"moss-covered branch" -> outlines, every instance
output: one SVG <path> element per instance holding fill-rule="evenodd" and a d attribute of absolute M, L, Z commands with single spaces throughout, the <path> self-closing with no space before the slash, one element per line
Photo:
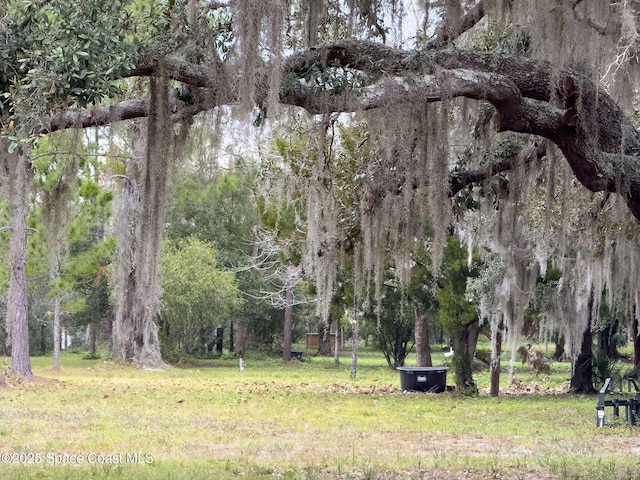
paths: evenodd
<path fill-rule="evenodd" d="M 579 181 L 589 190 L 615 192 L 624 196 L 633 214 L 640 220 L 640 135 L 616 103 L 589 79 L 572 71 L 557 72 L 553 77 L 559 79 L 554 88 L 551 64 L 547 62 L 519 56 L 447 50 L 404 51 L 369 41 L 349 40 L 293 53 L 283 64 L 280 98 L 281 103 L 301 107 L 313 114 L 342 111 L 370 110 L 395 104 L 422 101 L 434 102 L 455 97 L 465 97 L 490 102 L 495 108 L 494 124 L 497 131 L 513 131 L 545 137 L 558 145 Z M 197 93 L 188 105 L 176 98 L 175 115 L 192 115 L 219 105 L 238 103 L 237 93 L 229 86 L 237 83 L 228 79 L 221 66 L 211 69 L 185 62 L 167 61 L 162 66 L 169 77 L 196 88 Z M 84 111 L 65 112 L 53 116 L 50 130 L 73 127 L 88 127 L 147 115 L 147 102 L 143 100 L 128 100 L 112 106 Z M 312 66 L 318 63 L 361 72 L 361 82 L 338 91 L 331 89 L 324 91 L 304 80 Z M 155 64 L 146 64 L 130 71 L 130 75 L 153 76 L 159 71 Z"/>

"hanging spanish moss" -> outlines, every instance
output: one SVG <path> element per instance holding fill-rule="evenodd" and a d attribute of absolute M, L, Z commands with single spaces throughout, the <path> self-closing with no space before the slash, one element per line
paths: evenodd
<path fill-rule="evenodd" d="M 580 346 L 582 332 L 589 326 L 588 320 L 599 321 L 600 307 L 603 302 L 611 309 L 630 319 L 636 315 L 639 284 L 638 275 L 634 266 L 638 265 L 639 237 L 640 230 L 637 224 L 622 205 L 623 201 L 619 196 L 595 195 L 587 200 L 576 216 L 579 223 L 570 232 L 573 242 L 559 261 L 563 274 L 558 291 L 556 304 L 546 319 L 548 328 L 552 331 L 564 331 L 574 359 Z"/>
<path fill-rule="evenodd" d="M 282 60 L 285 7 L 280 0 L 240 0 L 234 4 L 236 9 L 237 33 L 240 48 L 239 57 L 240 83 L 237 88 L 241 104 L 241 113 L 250 112 L 256 104 L 262 110 L 275 108 L 281 75 L 280 69 Z M 270 66 L 270 72 L 265 71 L 265 60 Z"/>
<path fill-rule="evenodd" d="M 318 291 L 320 315 L 327 315 L 337 271 L 343 261 L 355 266 L 353 283 L 364 290 L 356 295 L 367 299 L 369 286 L 373 284 L 373 294 L 378 311 L 382 301 L 382 285 L 390 265 L 399 284 L 408 284 L 413 263 L 412 252 L 425 236 L 425 225 L 433 225 L 436 232 L 433 248 L 434 265 L 438 269 L 451 217 L 451 205 L 449 197 L 448 105 L 437 105 L 424 102 L 417 105 L 403 105 L 387 108 L 382 116 L 377 112 L 342 130 L 340 134 L 350 136 L 349 130 L 366 129 L 356 144 L 344 148 L 345 142 L 354 141 L 326 128 L 326 119 L 319 134 L 313 137 L 317 143 L 311 151 L 317 152 L 306 192 L 308 216 L 306 271 L 313 274 Z M 350 188 L 354 179 L 359 182 L 356 190 L 346 193 Z"/>
<path fill-rule="evenodd" d="M 570 356 L 574 362 L 581 350 L 584 330 L 597 323 L 602 302 L 628 319 L 637 316 L 638 276 L 629 265 L 637 265 L 637 222 L 627 213 L 622 196 L 588 193 L 576 180 L 558 149 L 549 142 L 512 138 L 508 142 L 521 150 L 508 172 L 483 182 L 471 194 L 481 208 L 465 213 L 456 227 L 464 242 L 483 253 L 487 267 L 472 284 L 471 293 L 480 303 L 481 317 L 490 320 L 493 350 L 497 348 L 499 325 L 504 325 L 512 351 L 512 366 L 522 327 L 524 309 L 534 301 L 544 314 L 540 337 L 546 340 L 558 335 L 565 338 Z M 635 92 L 627 83 L 638 64 L 625 55 L 632 53 L 636 43 L 635 20 L 630 17 L 630 2 L 546 2 L 542 1 L 527 2 L 511 9 L 508 2 L 485 1 L 485 9 L 495 17 L 498 10 L 506 25 L 517 25 L 521 29 L 519 45 L 531 55 L 549 60 L 551 69 L 550 92 L 566 92 L 574 86 L 560 81 L 559 71 L 570 69 L 585 74 L 611 92 L 620 104 L 630 106 Z M 474 139 L 475 146 L 485 148 L 470 151 L 468 168 L 486 168 L 486 159 L 493 157 L 503 162 L 509 156 L 502 146 L 509 135 L 494 136 L 485 130 L 476 129 L 484 143 Z M 600 121 L 593 116 L 594 105 L 586 103 L 587 97 L 577 94 L 574 99 L 580 123 L 594 139 L 599 137 Z M 559 280 L 539 281 L 547 275 L 550 266 L 561 273 Z M 621 52 L 613 63 L 604 63 L 611 49 Z M 477 115 L 482 111 L 472 102 L 471 114 Z M 489 23 L 486 27 L 489 32 L 499 26 Z M 509 44 L 497 42 L 501 49 Z"/>
<path fill-rule="evenodd" d="M 596 83 L 600 83 L 624 109 L 631 107 L 635 93 L 631 83 L 633 78 L 637 78 L 639 65 L 636 60 L 640 47 L 636 21 L 636 5 L 630 1 L 613 2 L 597 1 L 555 2 L 551 5 L 546 0 L 536 0 L 527 2 L 511 9 L 513 23 L 527 26 L 531 33 L 528 37 L 532 55 L 548 60 L 555 71 L 569 67 L 586 74 Z M 613 58 L 610 52 L 617 52 Z"/>
<path fill-rule="evenodd" d="M 173 132 L 169 116 L 168 91 L 168 81 L 162 77 L 151 79 L 149 115 L 144 128 L 133 127 L 133 150 L 122 185 L 121 194 L 116 198 L 117 222 L 115 227 L 120 240 L 118 251 L 115 294 L 117 305 L 114 327 L 114 347 L 117 357 L 122 361 L 135 363 L 146 368 L 158 368 L 164 365 L 161 355 L 155 318 L 159 312 L 161 295 L 159 262 L 166 204 L 166 194 L 169 175 L 172 170 Z"/>
<path fill-rule="evenodd" d="M 309 141 L 315 143 L 310 150 L 317 153 L 311 167 L 311 181 L 308 185 L 307 198 L 307 220 L 308 226 L 305 262 L 307 270 L 315 279 L 318 296 L 318 306 L 317 310 L 322 319 L 327 321 L 338 268 L 338 251 L 337 247 L 338 235 L 338 214 L 334 189 L 335 181 L 328 145 L 327 134 L 331 117 L 327 115 L 316 125 L 317 133 Z"/>
<path fill-rule="evenodd" d="M 451 220 L 451 204 L 449 196 L 449 151 L 448 104 L 424 103 L 413 105 L 397 106 L 388 110 L 384 115 L 368 116 L 370 141 L 376 146 L 374 165 L 369 167 L 370 173 L 366 180 L 362 208 L 365 268 L 377 273 L 378 285 L 381 278 L 382 260 L 387 252 L 391 253 L 399 280 L 407 280 L 411 265 L 410 256 L 417 241 L 425 237 L 425 225 L 431 225 L 434 233 L 431 252 L 434 269 L 438 270 Z"/>
<path fill-rule="evenodd" d="M 408 98 L 406 103 L 387 106 L 341 119 L 348 126 L 364 130 L 355 147 L 346 146 L 346 134 L 335 134 L 323 126 L 321 134 L 314 135 L 311 181 L 306 183 L 308 215 L 307 272 L 314 272 L 320 299 L 329 302 L 336 273 L 345 252 L 355 261 L 355 283 L 365 289 L 374 284 L 376 301 L 380 303 L 382 282 L 390 268 L 400 282 L 408 280 L 413 246 L 424 238 L 425 225 L 432 226 L 433 236 L 430 252 L 436 271 L 441 261 L 443 248 L 452 224 L 467 246 L 470 259 L 474 251 L 481 251 L 488 266 L 479 297 L 482 316 L 490 321 L 494 351 L 498 342 L 498 329 L 504 329 L 514 362 L 527 307 L 534 301 L 544 303 L 543 336 L 562 334 L 567 340 L 571 357 L 577 358 L 585 329 L 598 320 L 598 308 L 602 301 L 631 316 L 638 311 L 638 282 L 632 265 L 637 265 L 638 234 L 620 196 L 588 193 L 577 181 L 558 148 L 542 139 L 495 132 L 494 108 L 482 101 L 447 99 L 435 105 L 420 98 Z M 482 48 L 528 55 L 548 60 L 550 71 L 548 93 L 560 108 L 574 111 L 581 127 L 594 139 L 600 139 L 600 120 L 594 114 L 598 96 L 577 94 L 580 86 L 566 80 L 566 71 L 578 72 L 611 91 L 622 104 L 629 104 L 634 92 L 624 81 L 635 68 L 636 29 L 628 2 L 551 2 L 537 0 L 514 7 L 514 1 L 486 0 L 483 5 L 491 18 L 478 27 L 486 30 Z M 452 0 L 441 2 L 424 2 L 425 18 L 444 19 L 443 39 L 461 29 L 460 19 L 475 7 L 467 2 Z M 453 213 L 450 192 L 452 172 L 500 170 L 453 199 L 458 209 Z M 327 10 L 315 1 L 308 5 L 308 42 L 321 42 L 327 32 L 320 27 Z M 538 284 L 543 283 L 550 269 L 561 272 L 559 280 L 549 281 L 545 299 L 540 299 Z M 365 18 L 374 18 L 376 9 L 353 1 L 348 6 Z M 357 190 L 346 200 L 341 175 L 346 175 Z M 612 48 L 621 52 L 615 63 L 603 63 Z M 434 28 L 424 25 L 425 45 Z M 344 147 L 349 153 L 340 161 L 337 152 Z M 465 42 L 478 41 L 471 34 Z"/>
<path fill-rule="evenodd" d="M 640 227 L 628 212 L 623 199 L 619 195 L 595 194 L 586 191 L 574 181 L 572 173 L 564 162 L 558 162 L 557 153 L 549 148 L 541 163 L 535 163 L 536 168 L 526 168 L 531 162 L 524 155 L 509 174 L 508 194 L 496 205 L 480 198 L 481 210 L 467 214 L 460 227 L 464 240 L 485 249 L 487 268 L 473 286 L 473 297 L 480 300 L 481 316 L 491 319 L 492 341 L 496 341 L 494 330 L 504 323 L 512 351 L 512 368 L 523 324 L 524 310 L 532 302 L 537 280 L 546 276 L 549 264 L 561 272 L 560 280 L 549 283 L 541 298 L 536 299 L 543 314 L 540 339 L 548 340 L 557 335 L 565 338 L 570 358 L 575 361 L 580 352 L 584 331 L 599 321 L 600 306 L 603 302 L 627 318 L 635 318 L 640 284 L 634 267 L 638 261 Z"/>

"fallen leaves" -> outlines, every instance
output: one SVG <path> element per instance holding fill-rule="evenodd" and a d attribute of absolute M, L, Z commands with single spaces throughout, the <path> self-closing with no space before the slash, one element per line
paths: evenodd
<path fill-rule="evenodd" d="M 346 395 L 382 395 L 402 393 L 402 389 L 391 385 L 366 385 L 343 383 L 333 383 L 329 384 L 317 383 L 301 383 L 295 384 L 271 381 L 273 382 L 261 382 L 241 383 L 236 388 L 237 395 L 244 395 L 251 394 L 261 396 L 276 395 L 285 397 L 302 392 L 335 394 Z"/>
<path fill-rule="evenodd" d="M 522 382 L 516 379 L 513 383 L 505 388 L 500 388 L 500 393 L 506 395 L 527 395 L 531 394 L 542 395 L 559 395 L 568 393 L 570 389 L 570 382 L 566 381 L 555 387 L 543 384 L 537 381 L 527 382 Z"/>

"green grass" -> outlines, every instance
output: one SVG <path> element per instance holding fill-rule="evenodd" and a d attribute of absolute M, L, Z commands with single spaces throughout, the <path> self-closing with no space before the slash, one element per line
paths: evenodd
<path fill-rule="evenodd" d="M 348 351 L 339 367 L 333 367 L 333 359 L 305 357 L 305 361 L 284 365 L 279 359 L 246 358 L 247 370 L 240 372 L 234 359 L 195 362 L 192 366 L 158 371 L 144 371 L 99 360 L 85 360 L 81 354 L 66 353 L 62 358 L 63 371 L 53 372 L 49 358 L 33 358 L 35 381 L 10 380 L 10 386 L 0 390 L 0 478 L 129 479 L 238 479 L 389 479 L 492 478 L 535 479 L 617 479 L 640 478 L 637 437 L 640 430 L 623 426 L 595 429 L 596 398 L 565 394 L 462 398 L 450 393 L 440 394 L 401 393 L 398 374 L 388 369 L 382 355 L 363 351 L 356 380 L 350 380 Z M 538 378 L 518 363 L 517 379 L 555 388 L 569 377 L 569 365 L 554 364 L 550 378 Z M 488 388 L 488 374 L 482 371 L 475 374 L 482 392 Z M 435 353 L 434 364 L 446 363 L 441 353 Z M 26 465 L 12 464 L 15 459 L 33 462 Z M 507 374 L 501 379 L 506 388 Z"/>

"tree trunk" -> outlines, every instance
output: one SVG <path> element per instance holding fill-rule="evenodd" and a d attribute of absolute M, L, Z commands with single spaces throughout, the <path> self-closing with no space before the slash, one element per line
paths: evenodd
<path fill-rule="evenodd" d="M 292 338 L 293 311 L 294 295 L 294 281 L 296 273 L 296 268 L 289 264 L 286 271 L 285 296 L 284 321 L 283 357 L 284 362 L 288 362 L 291 360 Z"/>
<path fill-rule="evenodd" d="M 95 357 L 96 353 L 96 328 L 94 322 L 90 322 L 87 327 L 86 337 L 86 341 L 90 357 Z"/>
<path fill-rule="evenodd" d="M 107 332 L 109 340 L 109 350 L 110 354 L 114 354 L 114 320 L 114 316 L 113 312 L 111 312 L 107 320 Z"/>
<path fill-rule="evenodd" d="M 28 320 L 27 282 L 26 267 L 27 233 L 28 202 L 29 190 L 26 159 L 23 155 L 5 154 L 8 144 L 2 140 L 0 144 L 5 162 L 5 167 L 8 174 L 9 183 L 8 188 L 9 198 L 13 209 L 12 232 L 10 244 L 11 272 L 9 283 L 6 317 L 7 329 L 11 338 L 12 372 L 19 375 L 28 376 L 33 376 L 30 360 Z"/>
<path fill-rule="evenodd" d="M 608 358 L 612 359 L 616 359 L 620 358 L 620 354 L 618 350 L 618 347 L 617 342 L 614 336 L 613 336 L 609 339 L 608 346 L 608 355 L 607 353 Z"/>
<path fill-rule="evenodd" d="M 339 334 L 341 329 L 341 323 L 339 318 L 337 322 L 336 335 L 336 340 L 334 344 L 334 365 L 335 367 L 339 367 L 340 363 L 340 355 L 341 343 L 339 338 Z"/>
<path fill-rule="evenodd" d="M 476 354 L 477 344 L 480 332 L 480 327 L 479 322 L 476 321 L 466 327 L 467 333 L 466 346 L 468 358 L 472 364 Z"/>
<path fill-rule="evenodd" d="M 243 321 L 239 321 L 237 325 L 237 329 L 235 337 L 235 351 L 238 355 L 242 355 L 244 352 L 246 342 L 247 334 L 247 326 Z"/>
<path fill-rule="evenodd" d="M 169 162 L 172 133 L 169 128 L 167 97 L 167 86 L 160 80 L 151 79 L 151 100 L 146 135 L 138 131 L 134 142 L 133 157 L 127 164 L 127 174 L 120 200 L 121 210 L 117 218 L 119 239 L 117 308 L 114 329 L 114 346 L 117 357 L 123 362 L 136 364 L 145 368 L 162 368 L 166 365 L 162 359 L 155 316 L 159 313 L 161 297 L 159 263 L 161 251 L 161 237 L 164 229 L 167 177 L 170 170 Z"/>
<path fill-rule="evenodd" d="M 590 322 L 583 334 L 583 339 L 580 352 L 574 363 L 570 384 L 572 391 L 576 393 L 591 394 L 597 392 L 593 386 L 593 363 L 592 365 L 593 356 L 592 352 L 593 340 Z"/>
<path fill-rule="evenodd" d="M 56 295 L 54 299 L 54 309 L 53 332 L 53 370 L 60 370 L 60 361 L 61 339 L 61 303 L 60 296 Z"/>
<path fill-rule="evenodd" d="M 565 339 L 563 335 L 559 334 L 558 334 L 555 340 L 555 350 L 553 358 L 557 361 L 561 361 L 564 357 L 565 347 Z"/>
<path fill-rule="evenodd" d="M 427 313 L 415 314 L 415 343 L 417 359 L 417 367 L 432 367 L 432 361 L 430 348 L 429 321 Z"/>
<path fill-rule="evenodd" d="M 472 367 L 473 357 L 470 356 L 470 352 L 475 351 L 479 328 L 478 322 L 473 322 L 463 328 L 458 336 L 454 336 L 453 343 L 454 352 L 453 363 L 456 381 L 456 388 L 459 393 L 463 395 L 476 395 L 478 392 L 476 384 L 473 378 Z"/>
<path fill-rule="evenodd" d="M 360 338 L 359 335 L 359 324 L 357 314 L 354 310 L 349 318 L 352 329 L 352 349 L 351 364 L 350 377 L 354 380 L 356 377 L 357 373 L 358 351 Z M 338 343 L 336 340 L 336 344 Z"/>
<path fill-rule="evenodd" d="M 492 341 L 492 348 L 490 368 L 491 379 L 490 394 L 493 398 L 499 396 L 500 380 L 500 359 L 502 347 L 502 329 L 498 326 L 495 332 L 492 332 L 492 336 L 495 335 L 495 341 Z"/>
<path fill-rule="evenodd" d="M 319 342 L 318 355 L 325 356 L 329 356 L 332 354 L 331 345 L 331 335 L 330 333 L 333 320 L 330 315 L 325 323 L 322 320 L 318 326 L 318 340 Z"/>
<path fill-rule="evenodd" d="M 633 341 L 634 349 L 634 367 L 640 365 L 640 336 L 639 322 L 638 318 L 633 318 L 631 322 L 632 337 Z"/>
<path fill-rule="evenodd" d="M 158 337 L 158 328 L 153 319 L 157 311 L 158 305 L 155 298 L 150 298 L 153 294 L 147 288 L 151 286 L 148 282 L 140 282 L 134 268 L 127 276 L 125 284 L 126 292 L 119 303 L 114 329 L 114 345 L 118 358 L 125 363 L 133 363 L 146 368 L 161 368 L 165 365 L 162 359 Z"/>

